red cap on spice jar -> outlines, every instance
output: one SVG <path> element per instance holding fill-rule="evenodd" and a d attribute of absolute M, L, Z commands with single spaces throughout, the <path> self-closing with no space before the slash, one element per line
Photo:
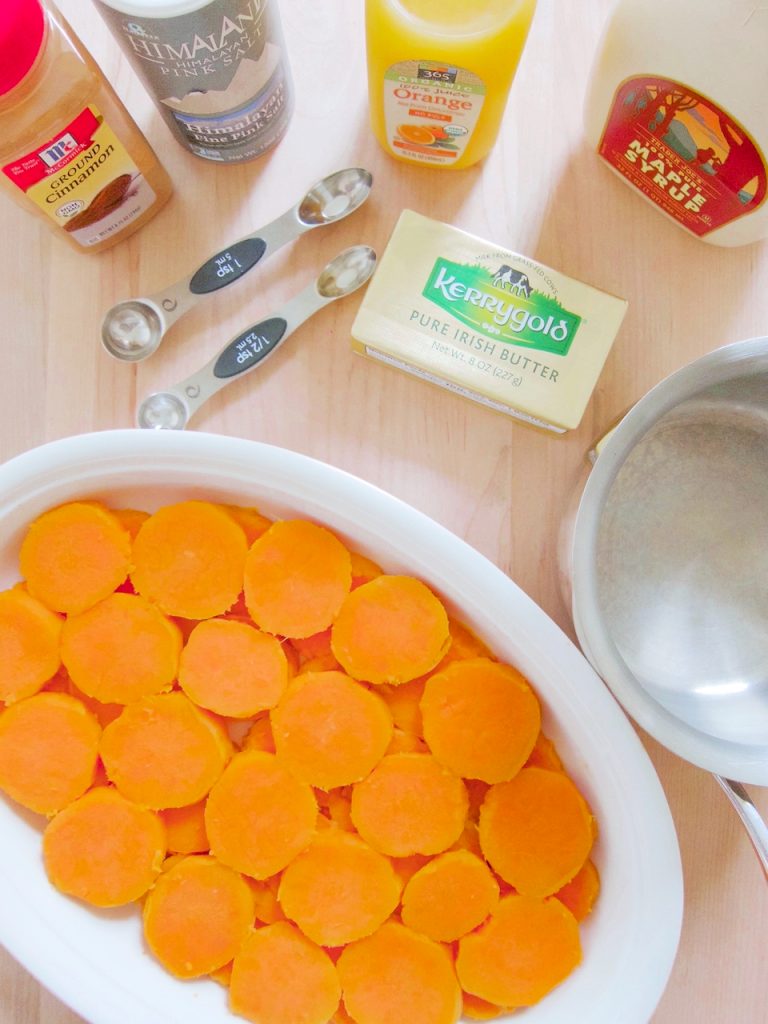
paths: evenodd
<path fill-rule="evenodd" d="M 45 16 L 40 0 L 0 0 L 0 95 L 9 92 L 22 80 L 32 67 L 42 46 L 45 32 Z"/>

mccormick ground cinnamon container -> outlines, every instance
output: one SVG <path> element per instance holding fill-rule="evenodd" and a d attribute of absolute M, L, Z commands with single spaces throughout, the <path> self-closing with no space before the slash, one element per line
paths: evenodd
<path fill-rule="evenodd" d="M 100 251 L 127 237 L 154 216 L 172 194 L 171 182 L 146 140 L 80 41 L 52 4 L 38 0 L 2 0 L 0 7 L 0 189 L 28 210 L 42 216 L 50 227 L 79 251 Z"/>
<path fill-rule="evenodd" d="M 276 0 L 93 0 L 180 144 L 197 156 L 218 162 L 237 163 L 257 158 L 277 144 L 285 134 L 293 111 L 293 88 Z"/>

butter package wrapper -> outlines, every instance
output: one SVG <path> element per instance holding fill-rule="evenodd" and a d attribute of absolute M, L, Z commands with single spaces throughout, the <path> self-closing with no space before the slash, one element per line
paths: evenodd
<path fill-rule="evenodd" d="M 366 294 L 352 328 L 354 350 L 526 422 L 560 434 L 578 426 L 628 307 L 626 302 L 573 279 L 534 260 L 407 209 L 401 215 Z"/>

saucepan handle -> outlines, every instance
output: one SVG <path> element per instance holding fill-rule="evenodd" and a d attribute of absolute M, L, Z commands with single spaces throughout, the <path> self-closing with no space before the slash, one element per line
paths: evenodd
<path fill-rule="evenodd" d="M 716 775 L 715 777 L 739 816 L 762 867 L 765 877 L 768 882 L 768 827 L 744 787 L 738 782 Z"/>

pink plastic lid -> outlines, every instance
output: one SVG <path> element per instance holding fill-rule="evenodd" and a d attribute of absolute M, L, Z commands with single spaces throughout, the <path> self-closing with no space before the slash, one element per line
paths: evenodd
<path fill-rule="evenodd" d="M 22 80 L 32 67 L 43 43 L 45 28 L 45 15 L 39 0 L 0 0 L 0 95 L 8 92 Z"/>

